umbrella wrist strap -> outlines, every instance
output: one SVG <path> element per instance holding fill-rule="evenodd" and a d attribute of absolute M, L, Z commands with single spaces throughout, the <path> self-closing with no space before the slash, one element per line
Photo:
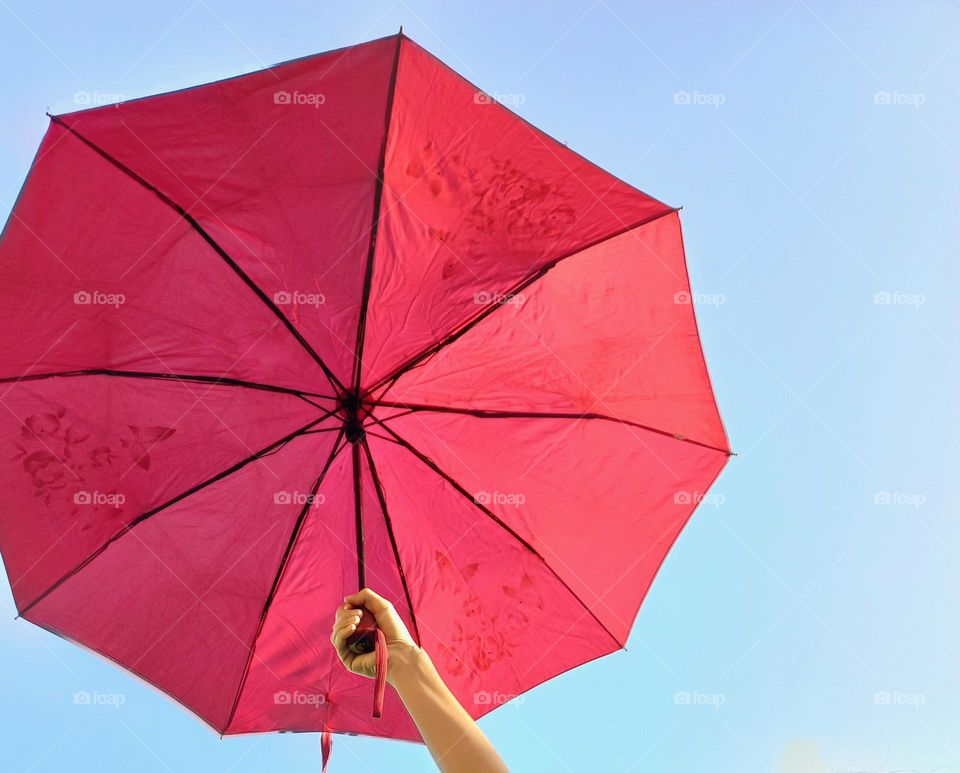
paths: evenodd
<path fill-rule="evenodd" d="M 373 717 L 379 719 L 382 715 L 388 665 L 388 653 L 386 639 L 382 631 L 377 627 L 376 632 L 375 653 L 376 669 L 374 689 Z M 327 768 L 332 749 L 332 734 L 328 731 L 324 731 L 321 736 L 322 772 L 327 773 Z"/>
<path fill-rule="evenodd" d="M 332 734 L 328 731 L 322 731 L 321 740 L 322 773 L 327 773 L 328 764 L 332 749 Z"/>
<path fill-rule="evenodd" d="M 374 718 L 379 719 L 382 715 L 387 674 L 388 664 L 388 653 L 386 639 L 381 629 L 377 627 L 376 632 L 375 655 L 376 667 L 373 710 L 372 714 Z"/>

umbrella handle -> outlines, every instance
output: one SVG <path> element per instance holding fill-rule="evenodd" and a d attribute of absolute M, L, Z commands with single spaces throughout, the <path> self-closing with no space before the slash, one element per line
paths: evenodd
<path fill-rule="evenodd" d="M 354 632 L 347 640 L 347 646 L 353 654 L 360 655 L 369 653 L 375 651 L 377 626 L 375 617 L 365 608 L 361 608 L 361 617 Z"/>
<path fill-rule="evenodd" d="M 388 663 L 388 657 L 386 640 L 384 634 L 377 626 L 375 617 L 366 608 L 361 608 L 361 618 L 354 633 L 347 639 L 348 648 L 355 654 L 360 655 L 376 651 L 376 668 L 373 712 L 373 717 L 379 719 L 382 715 Z"/>

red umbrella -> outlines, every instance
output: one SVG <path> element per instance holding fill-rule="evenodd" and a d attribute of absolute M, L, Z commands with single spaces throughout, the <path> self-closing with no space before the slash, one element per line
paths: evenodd
<path fill-rule="evenodd" d="M 345 594 L 367 584 L 391 600 L 461 702 L 474 717 L 562 672 L 623 647 L 636 613 L 671 545 L 730 455 L 698 338 L 677 211 L 609 174 L 536 129 L 401 34 L 199 87 L 53 117 L 0 243 L 1 433 L 7 439 L 0 469 L 0 546 L 20 616 L 104 655 L 164 691 L 223 734 L 279 730 L 334 731 L 418 740 L 418 732 L 391 691 L 379 722 L 370 715 L 370 683 L 342 669 L 328 641 L 332 613 Z"/>

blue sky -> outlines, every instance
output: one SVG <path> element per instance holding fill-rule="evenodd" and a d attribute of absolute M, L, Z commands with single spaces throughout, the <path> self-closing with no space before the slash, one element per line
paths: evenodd
<path fill-rule="evenodd" d="M 0 127 L 0 214 L 7 215 L 46 125 L 45 111 L 68 112 L 91 100 L 129 98 L 189 85 L 395 32 L 398 27 L 486 90 L 511 97 L 519 114 L 662 201 L 682 205 L 688 259 L 705 349 L 732 444 L 739 451 L 671 553 L 637 621 L 628 650 L 571 672 L 491 714 L 481 723 L 515 770 L 824 772 L 960 769 L 960 525 L 960 418 L 957 308 L 960 8 L 950 3 L 759 2 L 642 4 L 614 1 L 454 4 L 408 0 L 338 4 L 204 0 L 149 4 L 0 1 Z M 6 583 L 0 589 L 0 738 L 3 770 L 192 771 L 318 770 L 317 735 L 271 735 L 220 740 L 189 713 L 111 665 L 14 617 L 14 606 Z M 354 738 L 336 739 L 334 770 L 430 770 L 429 757 L 419 746 Z M 83 691 L 111 697 L 104 705 L 77 705 L 73 695 Z"/>

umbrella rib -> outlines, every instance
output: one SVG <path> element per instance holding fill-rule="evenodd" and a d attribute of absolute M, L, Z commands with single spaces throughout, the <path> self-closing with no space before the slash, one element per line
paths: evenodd
<path fill-rule="evenodd" d="M 597 616 L 591 608 L 572 590 L 565 580 L 560 577 L 555 570 L 533 546 L 490 510 L 481 503 L 450 475 L 439 467 L 434 461 L 417 449 L 387 425 L 374 417 L 375 420 L 405 448 L 446 481 L 469 502 L 482 512 L 508 533 L 523 547 L 539 559 L 548 570 L 593 619 L 610 637 L 616 644 L 618 648 L 623 648 L 623 644 Z"/>
<path fill-rule="evenodd" d="M 600 420 L 622 424 L 644 430 L 677 440 L 720 452 L 732 456 L 729 450 L 695 440 L 677 433 L 674 433 L 629 420 L 598 413 L 515 411 L 461 408 L 448 406 L 385 401 L 372 401 L 371 405 L 394 408 L 407 409 L 404 413 L 386 417 L 382 421 L 387 421 L 416 412 L 433 412 L 472 416 L 479 418 L 524 418 L 541 419 Z"/>
<path fill-rule="evenodd" d="M 371 230 L 357 330 L 353 383 L 354 392 L 359 392 L 362 375 L 362 360 L 365 337 L 367 314 L 372 285 L 372 281 L 376 243 L 380 222 L 380 216 L 383 194 L 387 145 L 393 107 L 403 35 L 398 35 L 388 92 L 385 119 L 384 133 L 380 153 L 375 188 Z"/>
<path fill-rule="evenodd" d="M 158 197 L 164 203 L 172 209 L 194 229 L 281 322 L 320 367 L 335 390 L 339 393 L 347 392 L 343 385 L 305 338 L 274 302 L 239 265 L 226 251 L 199 223 L 189 212 L 134 171 L 66 123 L 58 116 L 48 114 L 51 120 L 64 128 L 96 153 Z"/>
<path fill-rule="evenodd" d="M 161 504 L 139 515 L 113 535 L 87 557 L 19 611 L 18 617 L 23 617 L 38 603 L 88 565 L 112 544 L 140 523 L 201 490 L 227 477 L 253 462 L 275 451 L 332 415 L 332 409 L 323 415 L 236 463 L 230 467 L 191 487 Z"/>
<path fill-rule="evenodd" d="M 670 208 L 665 211 L 647 217 L 630 225 L 624 226 L 609 234 L 593 240 L 553 259 L 505 292 L 493 303 L 489 305 L 435 343 L 411 357 L 390 374 L 384 377 L 363 392 L 365 396 L 370 394 L 384 385 L 394 381 L 429 357 L 451 344 L 499 308 L 507 305 L 507 301 L 540 279 L 561 262 L 606 242 L 649 224 L 663 217 L 676 213 L 680 208 Z"/>
<path fill-rule="evenodd" d="M 381 508 L 392 549 L 396 565 L 404 592 L 413 628 L 413 634 L 419 647 L 421 642 L 416 616 L 409 587 L 402 564 L 392 523 L 387 506 L 385 494 L 369 445 L 364 437 L 362 441 Z"/>
<path fill-rule="evenodd" d="M 335 458 L 342 449 L 341 442 L 345 433 L 344 427 L 340 427 L 339 433 L 334 443 L 330 454 L 311 488 L 310 493 L 296 520 L 292 531 L 260 616 L 256 631 L 251 641 L 248 655 L 231 709 L 223 729 L 224 734 L 234 719 L 253 659 L 257 642 L 260 636 L 273 601 L 278 591 L 281 580 L 300 535 L 305 520 L 315 496 Z"/>
<path fill-rule="evenodd" d="M 355 516 L 355 533 L 357 558 L 358 590 L 366 587 L 363 520 L 362 515 L 362 497 L 360 475 L 360 464 L 359 445 L 356 441 L 351 443 Z"/>
<path fill-rule="evenodd" d="M 0 383 L 15 383 L 31 381 L 39 381 L 51 378 L 64 377 L 101 376 L 124 378 L 139 378 L 144 379 L 207 383 L 215 385 L 233 386 L 293 395 L 299 397 L 307 396 L 335 400 L 336 397 L 315 392 L 231 378 L 223 376 L 219 377 L 199 374 L 188 374 L 94 368 L 18 376 L 0 377 Z"/>

